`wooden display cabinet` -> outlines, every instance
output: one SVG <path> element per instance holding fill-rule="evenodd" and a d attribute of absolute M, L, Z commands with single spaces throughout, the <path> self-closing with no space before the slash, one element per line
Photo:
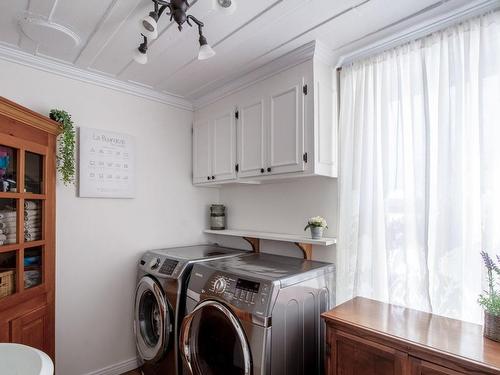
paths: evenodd
<path fill-rule="evenodd" d="M 55 237 L 56 138 L 60 131 L 58 123 L 6 99 L 0 96 L 0 342 L 13 342 L 29 345 L 42 350 L 54 359 Z"/>
<path fill-rule="evenodd" d="M 431 375 L 500 374 L 500 344 L 483 337 L 482 326 L 363 298 L 358 297 L 322 314 L 326 324 L 326 374 L 331 375 Z"/>

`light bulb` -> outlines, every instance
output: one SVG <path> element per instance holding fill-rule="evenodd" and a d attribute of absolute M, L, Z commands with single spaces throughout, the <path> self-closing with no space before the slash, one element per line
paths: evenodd
<path fill-rule="evenodd" d="M 217 1 L 219 5 L 219 9 L 223 14 L 227 15 L 231 15 L 236 11 L 237 5 L 236 0 L 217 0 Z"/>
<path fill-rule="evenodd" d="M 208 43 L 200 46 L 198 57 L 198 60 L 205 60 L 210 58 L 214 56 L 216 53 L 211 47 Z"/>
<path fill-rule="evenodd" d="M 148 38 L 153 40 L 157 38 L 158 36 L 158 30 L 157 20 L 151 14 L 145 17 L 141 20 L 141 28 L 142 34 Z M 151 13 L 154 15 L 154 12 Z"/>
<path fill-rule="evenodd" d="M 134 53 L 134 61 L 135 61 L 140 64 L 146 64 L 148 61 L 147 53 L 146 52 L 142 52 L 138 49 L 136 49 Z"/>

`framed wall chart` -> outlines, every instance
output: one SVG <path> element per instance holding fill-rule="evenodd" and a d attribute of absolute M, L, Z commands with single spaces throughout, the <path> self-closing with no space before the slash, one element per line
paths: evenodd
<path fill-rule="evenodd" d="M 111 198 L 134 198 L 135 194 L 135 141 L 133 136 L 104 130 L 80 127 L 79 130 L 79 197 L 86 197 Z"/>

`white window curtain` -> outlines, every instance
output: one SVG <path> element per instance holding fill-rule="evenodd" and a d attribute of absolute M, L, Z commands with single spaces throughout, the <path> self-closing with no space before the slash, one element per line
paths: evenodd
<path fill-rule="evenodd" d="M 474 322 L 482 322 L 482 312 L 476 301 L 482 289 L 482 268 L 480 250 L 487 250 L 491 255 L 500 254 L 500 12 L 492 12 L 363 61 L 342 68 L 340 90 L 340 206 L 337 293 L 339 303 L 358 295 Z"/>

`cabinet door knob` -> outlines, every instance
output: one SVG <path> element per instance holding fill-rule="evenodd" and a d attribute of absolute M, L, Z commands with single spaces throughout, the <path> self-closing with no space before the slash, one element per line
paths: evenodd
<path fill-rule="evenodd" d="M 264 168 L 261 168 L 260 172 L 261 170 L 261 173 L 263 173 L 265 172 Z"/>
<path fill-rule="evenodd" d="M 215 176 L 212 176 L 212 179 L 215 179 Z"/>
<path fill-rule="evenodd" d="M 271 172 L 271 168 L 269 166 L 267 169 L 267 172 Z"/>
<path fill-rule="evenodd" d="M 207 180 L 210 180 L 210 176 L 207 176 Z"/>

